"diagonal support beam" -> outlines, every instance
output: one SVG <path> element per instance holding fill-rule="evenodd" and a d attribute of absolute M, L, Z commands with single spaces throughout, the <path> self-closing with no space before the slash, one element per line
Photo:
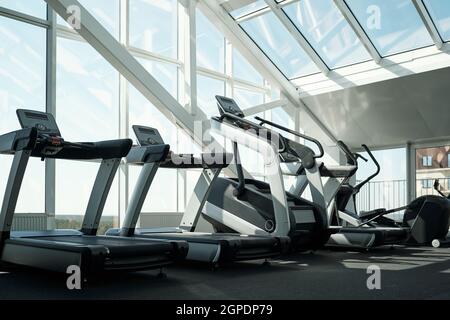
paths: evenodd
<path fill-rule="evenodd" d="M 382 62 L 382 57 L 376 48 L 373 44 L 360 24 L 350 9 L 345 2 L 345 0 L 334 0 L 335 4 L 341 12 L 364 46 L 371 56 L 374 61 L 378 64 Z"/>
<path fill-rule="evenodd" d="M 273 12 L 287 30 L 316 65 L 319 69 L 325 76 L 329 74 L 330 70 L 329 68 L 321 58 L 303 35 L 297 28 L 284 11 L 279 7 L 278 3 L 274 0 L 265 0 L 266 4 L 271 8 Z"/>
<path fill-rule="evenodd" d="M 422 0 L 412 0 L 412 1 L 422 20 L 425 25 L 427 30 L 436 46 L 439 50 L 443 47 L 444 43 L 435 24 L 434 23 L 429 13 Z"/>

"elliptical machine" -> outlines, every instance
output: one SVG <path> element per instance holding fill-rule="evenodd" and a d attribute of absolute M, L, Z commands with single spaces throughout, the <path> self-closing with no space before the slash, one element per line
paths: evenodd
<path fill-rule="evenodd" d="M 287 236 L 291 237 L 291 250 L 313 250 L 321 248 L 328 240 L 331 234 L 337 232 L 340 227 L 330 227 L 328 215 L 324 207 L 289 193 L 285 191 L 282 171 L 280 165 L 284 163 L 294 163 L 302 162 L 313 184 L 321 179 L 316 160 L 323 155 L 323 149 L 318 141 L 310 137 L 296 133 L 299 136 L 316 144 L 321 152 L 317 154 L 311 149 L 306 146 L 284 137 L 280 134 L 263 126 L 245 119 L 242 111 L 234 100 L 226 97 L 216 96 L 221 116 L 212 118 L 211 123 L 212 131 L 232 141 L 236 164 L 237 178 L 228 178 L 218 177 L 213 184 L 207 200 L 202 211 L 203 217 L 212 224 L 216 232 L 256 235 Z M 257 152 L 264 154 L 265 176 L 267 182 L 245 178 L 239 155 L 239 145 L 244 145 Z"/>
<path fill-rule="evenodd" d="M 446 238 L 449 230 L 450 220 L 450 200 L 444 196 L 427 195 L 419 197 L 406 206 L 388 210 L 383 208 L 367 211 L 362 211 L 358 214 L 356 208 L 356 197 L 363 186 L 369 182 L 380 173 L 380 166 L 370 149 L 365 145 L 361 145 L 377 168 L 376 172 L 355 186 L 348 183 L 343 184 L 336 194 L 336 206 L 340 225 L 344 226 L 338 234 L 332 236 L 328 244 L 332 246 L 347 247 L 358 243 L 358 233 L 365 232 L 369 226 L 372 230 L 380 232 L 374 234 L 373 242 L 367 248 L 388 244 L 427 245 L 438 247 L 447 242 Z M 368 162 L 364 157 L 345 148 L 344 150 L 348 162 L 355 163 L 359 157 Z M 404 210 L 403 222 L 397 222 L 386 215 Z"/>

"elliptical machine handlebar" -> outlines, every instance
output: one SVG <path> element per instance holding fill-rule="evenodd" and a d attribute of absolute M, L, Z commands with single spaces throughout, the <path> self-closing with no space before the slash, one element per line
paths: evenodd
<path fill-rule="evenodd" d="M 450 200 L 450 193 L 449 195 L 445 195 L 439 188 L 440 188 L 440 184 L 439 179 L 435 179 L 434 186 L 434 188 L 441 196 Z"/>
<path fill-rule="evenodd" d="M 338 142 L 337 140 L 337 145 L 342 152 L 346 155 L 347 159 L 347 164 L 352 165 L 357 165 L 357 158 L 358 154 L 351 152 L 347 145 L 342 141 L 340 139 Z"/>
<path fill-rule="evenodd" d="M 381 168 L 378 162 L 373 154 L 366 144 L 362 144 L 362 146 L 369 156 L 377 168 L 376 172 L 371 175 L 354 187 L 354 189 L 356 193 L 366 184 L 380 173 Z M 361 156 L 360 157 L 366 160 L 367 163 L 367 159 L 366 159 Z"/>
<path fill-rule="evenodd" d="M 228 112 L 223 112 L 220 117 L 212 118 L 221 121 L 225 118 L 227 118 L 248 126 L 246 129 L 250 129 L 251 128 L 267 130 L 268 129 L 260 125 L 258 125 L 250 121 L 240 117 Z M 279 147 L 278 152 L 281 153 L 285 152 L 287 148 L 285 143 L 282 137 L 280 135 L 279 143 Z"/>
<path fill-rule="evenodd" d="M 319 149 L 319 153 L 318 155 L 314 155 L 314 158 L 320 158 L 324 156 L 324 150 L 321 144 L 318 140 L 308 136 L 292 130 L 275 123 L 272 122 L 261 118 L 257 116 L 254 118 L 259 121 L 260 121 L 260 125 L 267 124 L 274 127 L 286 132 L 314 143 L 318 148 Z"/>

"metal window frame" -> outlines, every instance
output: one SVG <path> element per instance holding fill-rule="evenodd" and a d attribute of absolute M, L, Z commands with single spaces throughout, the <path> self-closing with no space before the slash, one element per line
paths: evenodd
<path fill-rule="evenodd" d="M 374 45 L 368 36 L 351 10 L 348 6 L 345 0 L 334 0 L 334 2 L 337 7 L 341 12 L 353 30 L 356 34 L 360 41 L 369 53 L 373 60 L 378 64 L 380 64 L 383 58 Z"/>
<path fill-rule="evenodd" d="M 434 43 L 436 47 L 440 50 L 443 48 L 444 42 L 431 16 L 428 10 L 422 0 L 412 0 L 413 3 L 428 32 Z"/>

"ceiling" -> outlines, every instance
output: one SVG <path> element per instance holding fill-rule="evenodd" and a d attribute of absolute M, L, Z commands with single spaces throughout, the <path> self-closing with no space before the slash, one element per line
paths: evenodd
<path fill-rule="evenodd" d="M 403 145 L 407 142 L 413 142 L 450 137 L 450 68 L 437 70 L 346 89 L 302 99 L 305 103 L 317 116 L 336 138 L 344 141 L 353 148 L 358 148 L 364 143 L 372 147 L 377 148 Z"/>

